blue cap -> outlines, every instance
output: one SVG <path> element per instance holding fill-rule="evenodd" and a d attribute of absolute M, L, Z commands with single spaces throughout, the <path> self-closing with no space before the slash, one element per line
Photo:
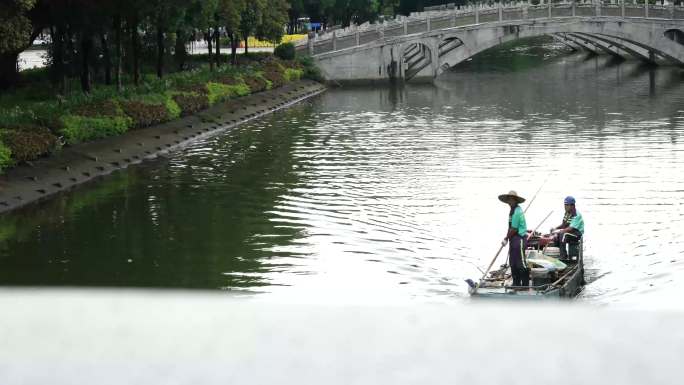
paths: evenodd
<path fill-rule="evenodd" d="M 575 202 L 575 198 L 571 196 L 567 196 L 564 200 L 564 204 L 567 205 L 574 205 L 576 201 Z"/>

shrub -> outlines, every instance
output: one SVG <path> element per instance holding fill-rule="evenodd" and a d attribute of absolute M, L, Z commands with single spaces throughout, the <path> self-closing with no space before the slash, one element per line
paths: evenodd
<path fill-rule="evenodd" d="M 238 96 L 242 96 L 246 95 L 250 93 L 250 89 L 246 84 L 242 82 L 238 84 L 232 85 L 228 85 L 220 83 L 208 82 L 206 87 L 208 91 L 208 96 L 209 104 L 212 105 L 218 102 L 227 100 L 232 97 Z"/>
<path fill-rule="evenodd" d="M 133 123 L 131 118 L 124 116 L 108 117 L 110 116 L 90 117 L 74 115 L 66 115 L 61 118 L 63 126 L 61 131 L 67 144 L 74 144 L 85 141 L 103 138 L 116 135 L 120 135 L 126 132 Z"/>
<path fill-rule="evenodd" d="M 287 68 L 284 73 L 284 77 L 285 81 L 289 82 L 299 80 L 301 79 L 304 73 L 303 69 Z"/>
<path fill-rule="evenodd" d="M 76 107 L 72 109 L 72 114 L 75 115 L 85 117 L 92 117 L 94 118 L 107 116 L 108 117 L 115 117 L 123 115 L 123 111 L 117 102 L 113 100 L 104 100 L 102 101 L 92 102 L 76 106 Z"/>
<path fill-rule="evenodd" d="M 8 167 L 9 167 L 13 164 L 11 156 L 11 151 L 1 140 L 0 143 L 0 172 L 1 172 Z"/>
<path fill-rule="evenodd" d="M 283 43 L 277 46 L 274 51 L 274 55 L 284 60 L 294 60 L 295 56 L 295 48 L 294 44 L 287 42 L 289 43 Z"/>
<path fill-rule="evenodd" d="M 225 75 L 218 77 L 217 82 L 222 84 L 229 85 L 236 85 L 242 83 L 242 79 L 238 76 L 232 75 Z"/>
<path fill-rule="evenodd" d="M 182 115 L 187 115 L 192 114 L 205 109 L 209 107 L 209 101 L 207 95 L 194 93 L 178 93 L 173 96 L 173 99 L 177 104 L 181 110 Z"/>
<path fill-rule="evenodd" d="M 262 73 L 256 73 L 256 74 L 245 76 L 244 79 L 245 84 L 248 86 L 252 93 L 259 92 L 269 89 L 272 84 L 264 78 Z"/>
<path fill-rule="evenodd" d="M 172 97 L 171 93 L 166 93 L 165 95 L 164 104 L 167 110 L 170 119 L 175 119 L 181 116 L 182 111 L 180 107 L 174 100 Z"/>
<path fill-rule="evenodd" d="M 126 115 L 132 119 L 132 128 L 141 128 L 161 123 L 169 120 L 169 112 L 164 104 L 154 104 L 137 101 L 123 101 L 121 105 Z"/>
<path fill-rule="evenodd" d="M 304 71 L 302 77 L 308 79 L 320 82 L 324 82 L 324 79 L 320 70 L 315 64 L 313 60 L 310 56 L 297 56 L 297 63 L 302 67 Z"/>
<path fill-rule="evenodd" d="M 12 157 L 16 162 L 20 162 L 34 160 L 55 150 L 58 146 L 58 139 L 47 128 L 32 126 L 28 126 L 15 129 L 0 130 L 0 137 L 2 141 L 11 151 Z"/>
<path fill-rule="evenodd" d="M 279 87 L 285 84 L 285 80 L 283 72 L 275 71 L 271 70 L 267 70 L 264 72 L 264 76 L 269 82 L 270 80 L 272 88 L 273 88 Z"/>
<path fill-rule="evenodd" d="M 129 100 L 121 101 L 120 104 L 126 115 L 133 119 L 133 127 L 140 128 L 160 123 L 177 118 L 181 115 L 181 109 L 173 99 L 171 92 L 164 92 L 162 93 L 153 93 L 133 96 Z"/>
<path fill-rule="evenodd" d="M 209 92 L 208 88 L 207 88 L 206 84 L 202 83 L 204 84 L 186 84 L 179 87 L 177 89 L 182 92 L 185 93 L 208 94 Z"/>

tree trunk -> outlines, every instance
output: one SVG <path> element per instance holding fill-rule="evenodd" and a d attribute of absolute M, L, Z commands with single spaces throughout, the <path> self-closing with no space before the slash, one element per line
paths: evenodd
<path fill-rule="evenodd" d="M 213 71 L 214 69 L 214 62 L 212 59 L 212 42 L 213 38 L 212 36 L 211 29 L 209 29 L 205 34 L 205 40 L 207 41 L 208 47 L 208 59 L 210 67 L 210 70 Z"/>
<path fill-rule="evenodd" d="M 248 53 L 248 36 L 245 36 L 244 40 L 245 44 L 245 50 L 244 52 L 246 56 Z"/>
<path fill-rule="evenodd" d="M 17 63 L 19 52 L 10 52 L 8 53 L 0 53 L 0 89 L 5 89 L 16 84 L 19 78 L 17 68 Z"/>
<path fill-rule="evenodd" d="M 157 75 L 160 80 L 163 76 L 164 64 L 164 56 L 165 52 L 164 45 L 164 32 L 161 23 L 161 19 L 158 19 L 157 32 Z"/>
<path fill-rule="evenodd" d="M 117 90 L 121 91 L 123 87 L 122 84 L 122 41 L 121 37 L 122 33 L 121 21 L 121 17 L 118 13 L 114 19 L 115 41 L 115 53 L 116 57 L 115 62 L 115 74 Z"/>
<path fill-rule="evenodd" d="M 139 46 L 138 23 L 137 14 L 132 17 L 131 22 L 129 26 L 131 35 L 132 55 L 132 60 L 133 78 L 135 86 L 139 85 L 140 78 L 139 57 Z"/>
<path fill-rule="evenodd" d="M 92 49 L 92 38 L 88 32 L 84 30 L 81 37 L 81 57 L 82 61 L 81 72 L 81 85 L 83 93 L 90 93 L 92 86 L 92 82 L 90 70 L 89 65 L 89 61 Z"/>
<path fill-rule="evenodd" d="M 231 46 L 231 61 L 232 65 L 236 66 L 238 64 L 237 57 L 238 36 L 234 33 L 232 32 L 228 32 L 228 36 L 230 40 Z"/>
<path fill-rule="evenodd" d="M 103 57 L 104 64 L 105 80 L 105 85 L 112 85 L 112 78 L 111 74 L 112 70 L 112 65 L 110 52 L 109 41 L 107 34 L 103 31 L 101 34 L 101 41 Z"/>
<path fill-rule="evenodd" d="M 53 51 L 53 59 L 51 71 L 51 78 L 53 84 L 59 91 L 62 95 L 66 94 L 66 74 L 64 62 L 65 53 L 64 40 L 64 29 L 62 25 L 58 25 L 54 28 L 51 28 L 51 36 Z"/>
<path fill-rule="evenodd" d="M 187 37 L 184 31 L 179 29 L 176 33 L 176 37 L 174 57 L 178 66 L 178 70 L 181 71 L 184 69 L 187 54 L 186 45 L 186 41 Z"/>
<path fill-rule="evenodd" d="M 215 35 L 216 55 L 216 63 L 217 67 L 220 67 L 221 63 L 221 56 L 220 46 L 221 48 L 220 39 L 220 33 L 219 28 L 217 25 L 215 28 Z"/>

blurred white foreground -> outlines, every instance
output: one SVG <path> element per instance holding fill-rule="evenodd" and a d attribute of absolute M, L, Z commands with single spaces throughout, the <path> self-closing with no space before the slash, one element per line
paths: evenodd
<path fill-rule="evenodd" d="M 684 354 L 684 317 L 681 313 L 636 311 L 586 307 L 571 303 L 497 303 L 489 302 L 446 305 L 357 306 L 272 304 L 233 296 L 224 292 L 177 292 L 74 290 L 0 290 L 0 384 L 167 384 L 510 384 L 680 384 L 679 372 Z"/>

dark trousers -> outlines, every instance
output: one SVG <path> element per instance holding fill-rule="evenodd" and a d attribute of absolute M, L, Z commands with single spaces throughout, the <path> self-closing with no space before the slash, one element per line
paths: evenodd
<path fill-rule="evenodd" d="M 525 242 L 524 238 L 518 235 L 514 235 L 510 240 L 509 245 L 509 259 L 511 268 L 511 272 L 513 280 L 513 286 L 529 286 L 529 271 L 524 259 L 524 254 Z"/>
<path fill-rule="evenodd" d="M 580 239 L 582 235 L 580 231 L 572 228 L 569 232 L 565 233 L 557 233 L 555 237 L 555 242 L 559 247 L 560 252 L 559 259 L 568 259 L 567 250 L 567 244 L 576 242 Z"/>

